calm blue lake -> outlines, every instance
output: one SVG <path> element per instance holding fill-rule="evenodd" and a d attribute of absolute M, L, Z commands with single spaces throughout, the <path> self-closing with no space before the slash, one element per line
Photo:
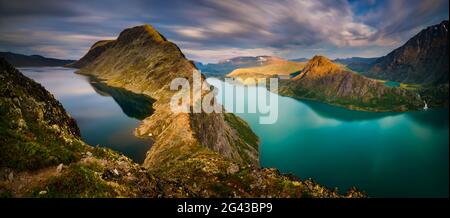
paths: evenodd
<path fill-rule="evenodd" d="M 368 193 L 372 197 L 448 197 L 449 177 L 449 127 L 448 123 L 449 109 L 431 109 L 423 111 L 400 113 L 379 113 L 354 111 L 317 102 L 304 100 L 297 100 L 287 97 L 280 96 L 278 102 L 278 119 L 276 123 L 269 125 L 259 124 L 260 113 L 236 113 L 242 118 L 248 122 L 261 141 L 260 148 L 260 160 L 263 167 L 277 167 L 281 172 L 294 174 L 301 178 L 311 178 L 317 182 L 331 188 L 336 187 L 343 192 L 353 186 Z M 223 99 L 224 93 L 223 81 L 209 77 L 208 82 L 219 89 L 219 100 L 229 112 L 237 102 L 247 100 L 249 91 L 235 91 L 236 102 L 229 104 Z M 274 94 L 269 92 L 264 88 L 248 87 L 259 95 Z M 250 98 L 250 103 L 255 102 L 254 98 Z"/>
<path fill-rule="evenodd" d="M 146 153 L 150 148 L 152 142 L 138 138 L 133 135 L 134 128 L 139 126 L 140 120 L 151 114 L 151 102 L 145 97 L 131 93 L 121 89 L 110 88 L 88 77 L 74 73 L 75 69 L 59 67 L 36 67 L 32 68 L 20 68 L 19 70 L 25 75 L 31 78 L 42 85 L 55 96 L 55 98 L 61 102 L 66 110 L 76 121 L 81 131 L 81 135 L 84 141 L 93 146 L 100 145 L 123 153 L 137 162 L 142 163 L 145 158 Z"/>

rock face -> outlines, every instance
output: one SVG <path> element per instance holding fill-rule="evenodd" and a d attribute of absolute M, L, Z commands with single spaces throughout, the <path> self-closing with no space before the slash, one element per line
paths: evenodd
<path fill-rule="evenodd" d="M 444 21 L 437 25 L 426 28 L 409 40 L 402 46 L 396 49 L 387 55 L 376 60 L 368 69 L 364 74 L 370 77 L 400 82 L 409 83 L 432 84 L 441 84 L 449 82 L 449 42 L 448 37 L 449 21 Z"/>
<path fill-rule="evenodd" d="M 70 117 L 59 102 L 53 98 L 53 96 L 40 85 L 23 75 L 1 57 L 0 59 L 0 167 L 8 167 L 21 170 L 26 169 L 34 169 L 55 164 L 66 163 L 77 159 L 78 153 L 83 147 L 79 142 L 80 132 L 76 124 L 75 120 Z"/>
<path fill-rule="evenodd" d="M 42 66 L 63 66 L 67 64 L 69 64 L 73 62 L 73 60 L 63 60 L 51 58 L 47 58 L 39 55 L 25 55 L 8 52 L 0 52 L 0 57 L 3 58 L 11 64 L 16 67 L 21 67 Z"/>
<path fill-rule="evenodd" d="M 381 82 L 373 80 L 347 70 L 343 67 L 332 62 L 328 59 L 322 56 L 316 56 L 308 62 L 303 70 L 295 77 L 288 81 L 281 81 L 279 94 L 300 98 L 314 99 L 333 104 L 347 107 L 353 109 L 375 111 L 401 111 L 413 109 L 417 109 L 421 106 L 421 102 L 417 95 L 411 92 L 395 87 L 387 87 Z"/>
<path fill-rule="evenodd" d="M 244 141 L 239 135 L 239 130 L 231 126 L 225 119 L 224 115 L 220 113 L 182 113 L 176 114 L 171 111 L 169 106 L 170 98 L 177 92 L 170 90 L 169 85 L 174 78 L 186 78 L 192 81 L 193 73 L 196 69 L 193 63 L 186 59 L 178 47 L 164 37 L 149 25 L 143 25 L 124 30 L 116 40 L 93 46 L 89 52 L 72 66 L 82 66 L 78 73 L 92 75 L 104 80 L 109 86 L 120 87 L 136 93 L 141 93 L 157 100 L 153 105 L 155 111 L 152 116 L 145 119 L 140 127 L 135 131 L 138 136 L 153 136 L 155 142 L 148 154 L 144 166 L 151 167 L 157 165 L 169 164 L 187 153 L 195 153 L 199 148 L 206 148 L 219 153 L 229 159 L 238 163 L 258 166 L 258 152 L 254 142 Z M 240 128 L 249 128 L 247 125 Z"/>

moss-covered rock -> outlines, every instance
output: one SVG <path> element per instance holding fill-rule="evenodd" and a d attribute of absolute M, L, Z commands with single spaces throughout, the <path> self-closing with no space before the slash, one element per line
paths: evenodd
<path fill-rule="evenodd" d="M 32 80 L 24 76 L 4 60 L 0 58 L 0 167 L 7 167 L 19 170 L 36 169 L 60 163 L 69 163 L 80 158 L 80 153 L 85 149 L 85 145 L 80 139 L 80 132 L 76 124 L 75 120 L 70 117 L 59 102 L 53 98 L 53 96 L 40 85 L 36 83 Z"/>

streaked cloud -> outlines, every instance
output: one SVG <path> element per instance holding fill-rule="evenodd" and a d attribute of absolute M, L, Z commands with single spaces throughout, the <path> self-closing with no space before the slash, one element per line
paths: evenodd
<path fill-rule="evenodd" d="M 30 53 L 36 52 L 39 47 L 43 55 L 51 55 L 63 54 L 62 50 L 67 50 L 67 58 L 79 58 L 95 40 L 115 36 L 124 28 L 145 23 L 150 23 L 169 39 L 176 42 L 188 57 L 207 62 L 213 62 L 231 55 L 259 55 L 255 52 L 277 55 L 287 58 L 300 57 L 309 57 L 318 53 L 332 57 L 367 56 L 377 56 L 382 55 L 400 45 L 423 28 L 429 25 L 436 24 L 448 18 L 448 0 L 431 0 L 427 1 L 417 0 L 334 0 L 241 0 L 229 1 L 189 0 L 145 1 L 141 0 L 121 1 L 117 0 L 105 1 L 64 1 L 44 0 L 32 5 L 23 0 L 13 1 L 0 0 L 0 49 Z"/>

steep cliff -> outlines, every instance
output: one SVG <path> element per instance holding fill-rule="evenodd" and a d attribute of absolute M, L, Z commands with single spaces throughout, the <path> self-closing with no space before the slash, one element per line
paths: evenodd
<path fill-rule="evenodd" d="M 402 46 L 396 49 L 387 55 L 378 59 L 368 67 L 364 74 L 370 77 L 387 80 L 408 83 L 433 84 L 441 84 L 449 82 L 449 42 L 448 37 L 449 21 L 444 21 L 437 25 L 431 26 L 423 30 L 409 40 Z"/>

